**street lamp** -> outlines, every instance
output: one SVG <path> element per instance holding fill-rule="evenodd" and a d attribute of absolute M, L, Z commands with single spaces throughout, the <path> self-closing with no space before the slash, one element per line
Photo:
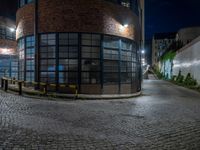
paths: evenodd
<path fill-rule="evenodd" d="M 141 53 L 144 54 L 145 54 L 145 50 L 142 50 Z"/>
<path fill-rule="evenodd" d="M 13 32 L 15 31 L 15 28 L 10 28 L 10 31 Z"/>

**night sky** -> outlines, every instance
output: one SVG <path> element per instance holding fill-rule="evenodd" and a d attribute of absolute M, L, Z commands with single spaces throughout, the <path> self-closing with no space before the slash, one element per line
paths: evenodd
<path fill-rule="evenodd" d="M 183 27 L 200 25 L 200 17 L 199 19 L 200 13 L 200 0 L 145 0 L 146 6 L 146 39 L 150 39 L 152 37 L 153 33 L 160 32 L 165 32 L 176 31 L 181 28 Z M 11 18 L 15 18 L 15 15 L 17 7 L 17 0 L 0 0 L 0 15 L 4 15 L 9 17 Z"/>
<path fill-rule="evenodd" d="M 200 26 L 200 0 L 145 0 L 146 2 L 146 38 L 148 39 L 152 38 L 153 33 L 158 32 L 168 32 L 172 31 L 173 32 L 178 30 L 183 27 L 194 26 Z"/>
<path fill-rule="evenodd" d="M 16 12 L 17 6 L 17 1 L 19 0 L 0 0 L 0 15 L 2 15 L 8 17 L 12 19 L 15 19 Z"/>

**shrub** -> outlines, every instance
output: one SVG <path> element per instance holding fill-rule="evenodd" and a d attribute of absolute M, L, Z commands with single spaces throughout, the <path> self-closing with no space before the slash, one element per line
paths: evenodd
<path fill-rule="evenodd" d="M 183 83 L 184 79 L 184 77 L 185 76 L 181 75 L 181 71 L 179 71 L 179 73 L 176 79 L 176 82 L 179 83 Z"/>
<path fill-rule="evenodd" d="M 192 78 L 190 73 L 188 73 L 184 81 L 184 85 L 189 86 L 196 86 L 197 85 L 197 81 L 196 80 Z"/>
<path fill-rule="evenodd" d="M 176 81 L 177 76 L 173 76 L 171 80 L 174 81 Z"/>

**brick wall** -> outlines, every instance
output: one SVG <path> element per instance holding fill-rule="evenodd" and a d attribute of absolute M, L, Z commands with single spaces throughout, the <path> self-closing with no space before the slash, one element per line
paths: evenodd
<path fill-rule="evenodd" d="M 12 54 L 13 53 L 14 55 L 16 52 L 17 43 L 15 41 L 4 39 L 0 39 L 0 48 L 14 49 L 13 50 Z"/>
<path fill-rule="evenodd" d="M 48 32 L 88 32 L 108 34 L 113 35 L 120 36 L 139 41 L 140 35 L 139 18 L 130 10 L 124 7 L 114 4 L 100 0 L 58 0 L 54 1 L 50 0 L 39 0 L 39 32 L 43 33 Z M 23 36 L 33 34 L 34 28 L 34 4 L 28 4 L 18 10 L 17 15 L 17 39 Z M 128 28 L 121 29 L 122 24 L 129 24 Z"/>
<path fill-rule="evenodd" d="M 32 35 L 34 32 L 34 8 L 35 8 L 33 4 L 28 4 L 30 5 L 26 5 L 18 10 L 16 17 L 17 17 L 16 26 L 17 24 L 16 37 L 18 40 L 21 37 L 28 35 Z"/>

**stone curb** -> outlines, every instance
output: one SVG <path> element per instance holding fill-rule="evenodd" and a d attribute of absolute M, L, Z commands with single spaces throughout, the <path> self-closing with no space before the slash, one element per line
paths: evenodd
<path fill-rule="evenodd" d="M 141 91 L 133 94 L 120 94 L 104 95 L 94 95 L 82 94 L 78 94 L 78 96 L 77 96 L 73 94 L 65 94 L 53 93 L 49 93 L 45 96 L 42 92 L 35 91 L 23 90 L 23 94 L 27 94 L 29 97 L 29 95 L 34 96 L 38 96 L 39 99 L 39 96 L 45 97 L 49 97 L 47 96 L 54 98 L 67 98 L 81 100 L 81 99 L 83 100 L 87 100 L 91 99 L 89 100 L 100 99 L 120 99 L 131 98 L 141 96 L 142 92 Z M 17 92 L 17 88 L 11 87 L 9 87 L 9 90 L 12 91 Z"/>

